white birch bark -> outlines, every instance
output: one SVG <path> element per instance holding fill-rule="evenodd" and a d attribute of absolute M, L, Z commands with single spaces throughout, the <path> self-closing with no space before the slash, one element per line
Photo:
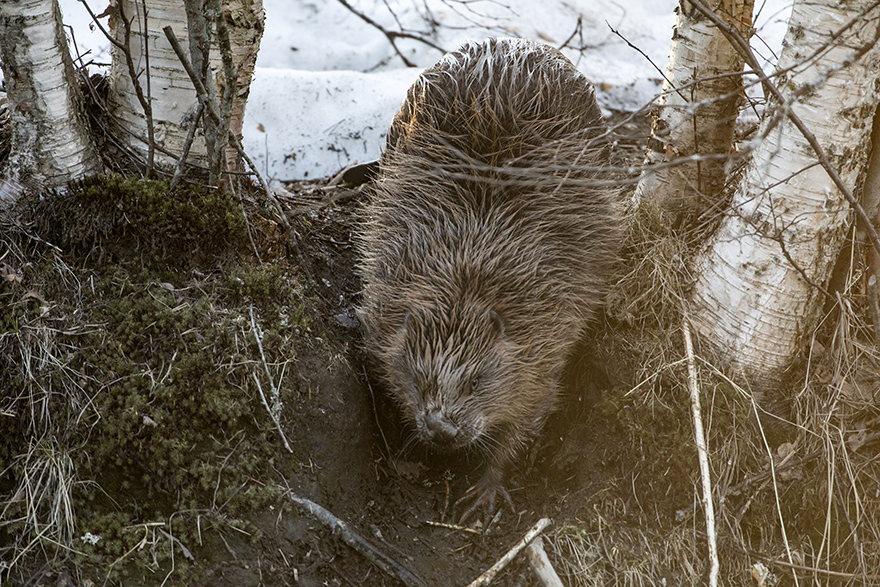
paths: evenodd
<path fill-rule="evenodd" d="M 869 0 L 834 1 L 796 0 L 778 66 L 780 71 L 791 70 L 775 81 L 786 96 L 788 104 L 771 106 L 763 118 L 760 135 L 764 137 L 756 148 L 732 203 L 731 210 L 704 252 L 696 259 L 693 323 L 702 340 L 710 342 L 734 371 L 761 388 L 779 384 L 818 320 L 823 294 L 812 284 L 826 285 L 852 217 L 850 208 L 817 161 L 816 155 L 784 113 L 790 107 L 811 129 L 848 186 L 856 186 L 865 169 L 871 130 L 871 120 L 878 101 L 876 85 L 880 66 L 880 52 L 876 46 L 855 63 L 850 63 L 858 49 L 870 43 L 877 27 L 866 18 L 835 41 L 814 60 L 803 61 L 833 41 L 831 35 L 869 6 Z M 878 10 L 869 15 L 876 21 Z"/>
<path fill-rule="evenodd" d="M 730 151 L 742 88 L 742 77 L 727 74 L 742 72 L 744 61 L 715 25 L 693 7 L 689 0 L 680 0 L 663 90 L 654 118 L 645 164 L 650 166 L 697 154 L 724 154 Z M 636 202 L 651 201 L 678 216 L 686 212 L 698 214 L 710 199 L 721 191 L 725 178 L 725 160 L 703 160 L 660 169 L 642 177 L 634 195 Z M 754 0 L 707 0 L 706 5 L 747 39 L 750 31 Z"/>
<path fill-rule="evenodd" d="M 7 179 L 31 189 L 59 187 L 71 179 L 98 172 L 102 166 L 89 133 L 76 73 L 69 52 L 57 0 L 3 0 L 0 4 L 0 52 L 6 84 L 12 128 L 10 154 L 4 173 Z"/>
<path fill-rule="evenodd" d="M 187 17 L 183 0 L 112 0 L 116 8 L 111 18 L 111 32 L 120 43 L 124 43 L 124 28 L 120 20 L 122 13 L 131 23 L 130 45 L 139 81 L 146 95 L 147 91 L 147 48 L 149 61 L 149 99 L 151 104 L 156 144 L 174 155 L 170 157 L 157 153 L 157 162 L 172 165 L 181 151 L 198 105 L 195 89 L 162 31 L 169 24 L 185 47 L 187 42 Z M 240 71 L 231 116 L 233 132 L 240 135 L 245 106 L 264 24 L 262 0 L 228 0 L 224 6 L 233 52 L 233 58 Z M 127 145 L 142 155 L 147 155 L 147 121 L 135 91 L 122 49 L 113 46 L 110 79 L 112 112 L 123 129 L 120 135 Z M 217 39 L 212 39 L 211 77 L 216 85 L 215 95 L 222 96 L 222 63 L 216 50 Z M 199 130 L 190 153 L 190 159 L 204 163 L 206 154 L 203 132 Z M 144 36 L 144 3 L 147 11 L 147 30 Z"/>

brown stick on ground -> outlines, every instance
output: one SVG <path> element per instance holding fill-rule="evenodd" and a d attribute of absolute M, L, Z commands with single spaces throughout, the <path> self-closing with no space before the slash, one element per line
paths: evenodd
<path fill-rule="evenodd" d="M 715 527 L 713 496 L 708 456 L 708 452 L 701 414 L 699 386 L 697 379 L 696 363 L 691 336 L 687 308 L 682 322 L 688 369 L 688 376 L 695 440 L 697 447 L 703 494 L 702 498 L 706 522 L 706 530 L 709 555 L 711 564 L 708 583 L 710 587 L 717 587 L 718 583 L 719 565 Z"/>
<path fill-rule="evenodd" d="M 425 583 L 410 571 L 395 561 L 371 543 L 356 533 L 343 521 L 321 506 L 290 491 L 289 495 L 292 501 L 298 505 L 314 518 L 329 528 L 350 547 L 355 550 L 388 575 L 399 580 L 408 587 L 426 587 Z"/>

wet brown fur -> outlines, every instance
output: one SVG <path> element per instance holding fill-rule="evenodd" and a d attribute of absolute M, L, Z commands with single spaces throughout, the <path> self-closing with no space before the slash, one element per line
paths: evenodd
<path fill-rule="evenodd" d="M 478 448 L 486 453 L 488 470 L 476 491 L 490 503 L 502 483 L 506 467 L 538 431 L 557 402 L 564 363 L 602 299 L 604 283 L 614 263 L 620 237 L 620 217 L 615 190 L 604 185 L 607 155 L 603 146 L 605 130 L 591 84 L 556 49 L 519 39 L 490 39 L 449 54 L 418 78 L 392 122 L 362 232 L 363 317 L 367 348 L 375 358 L 380 373 L 423 440 L 447 448 Z"/>

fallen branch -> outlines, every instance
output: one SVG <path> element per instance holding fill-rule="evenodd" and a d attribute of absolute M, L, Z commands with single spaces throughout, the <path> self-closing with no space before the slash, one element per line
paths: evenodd
<path fill-rule="evenodd" d="M 343 521 L 321 506 L 290 491 L 289 495 L 292 501 L 302 508 L 315 519 L 329 528 L 350 547 L 359 553 L 388 575 L 397 579 L 408 587 L 426 587 L 425 583 L 410 571 L 395 561 L 371 543 L 356 533 Z"/>
<path fill-rule="evenodd" d="M 547 518 L 542 518 L 524 535 L 522 539 L 489 569 L 472 582 L 468 587 L 482 587 L 490 584 L 497 574 L 502 570 L 524 549 L 552 522 Z"/>
<path fill-rule="evenodd" d="M 691 406 L 694 425 L 694 432 L 701 475 L 703 495 L 702 499 L 706 521 L 706 530 L 708 541 L 708 547 L 711 564 L 709 582 L 709 587 L 717 587 L 718 583 L 719 563 L 715 527 L 715 521 L 710 472 L 708 454 L 702 420 L 696 366 L 687 312 L 685 308 L 685 313 L 682 325 L 687 359 Z"/>
<path fill-rule="evenodd" d="M 480 531 L 469 527 L 439 522 L 428 520 L 424 521 L 428 525 L 447 529 L 457 531 L 479 535 L 483 534 Z"/>
<path fill-rule="evenodd" d="M 526 548 L 526 553 L 530 566 L 538 578 L 541 584 L 547 587 L 565 587 L 549 560 L 543 546 L 543 539 L 539 536 Z"/>

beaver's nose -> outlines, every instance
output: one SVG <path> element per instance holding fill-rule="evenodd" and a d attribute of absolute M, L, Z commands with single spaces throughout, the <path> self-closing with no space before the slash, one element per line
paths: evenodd
<path fill-rule="evenodd" d="M 429 441 L 438 445 L 451 445 L 459 434 L 459 427 L 453 423 L 450 419 L 437 408 L 434 408 L 427 411 L 425 415 L 425 428 L 427 435 Z"/>

